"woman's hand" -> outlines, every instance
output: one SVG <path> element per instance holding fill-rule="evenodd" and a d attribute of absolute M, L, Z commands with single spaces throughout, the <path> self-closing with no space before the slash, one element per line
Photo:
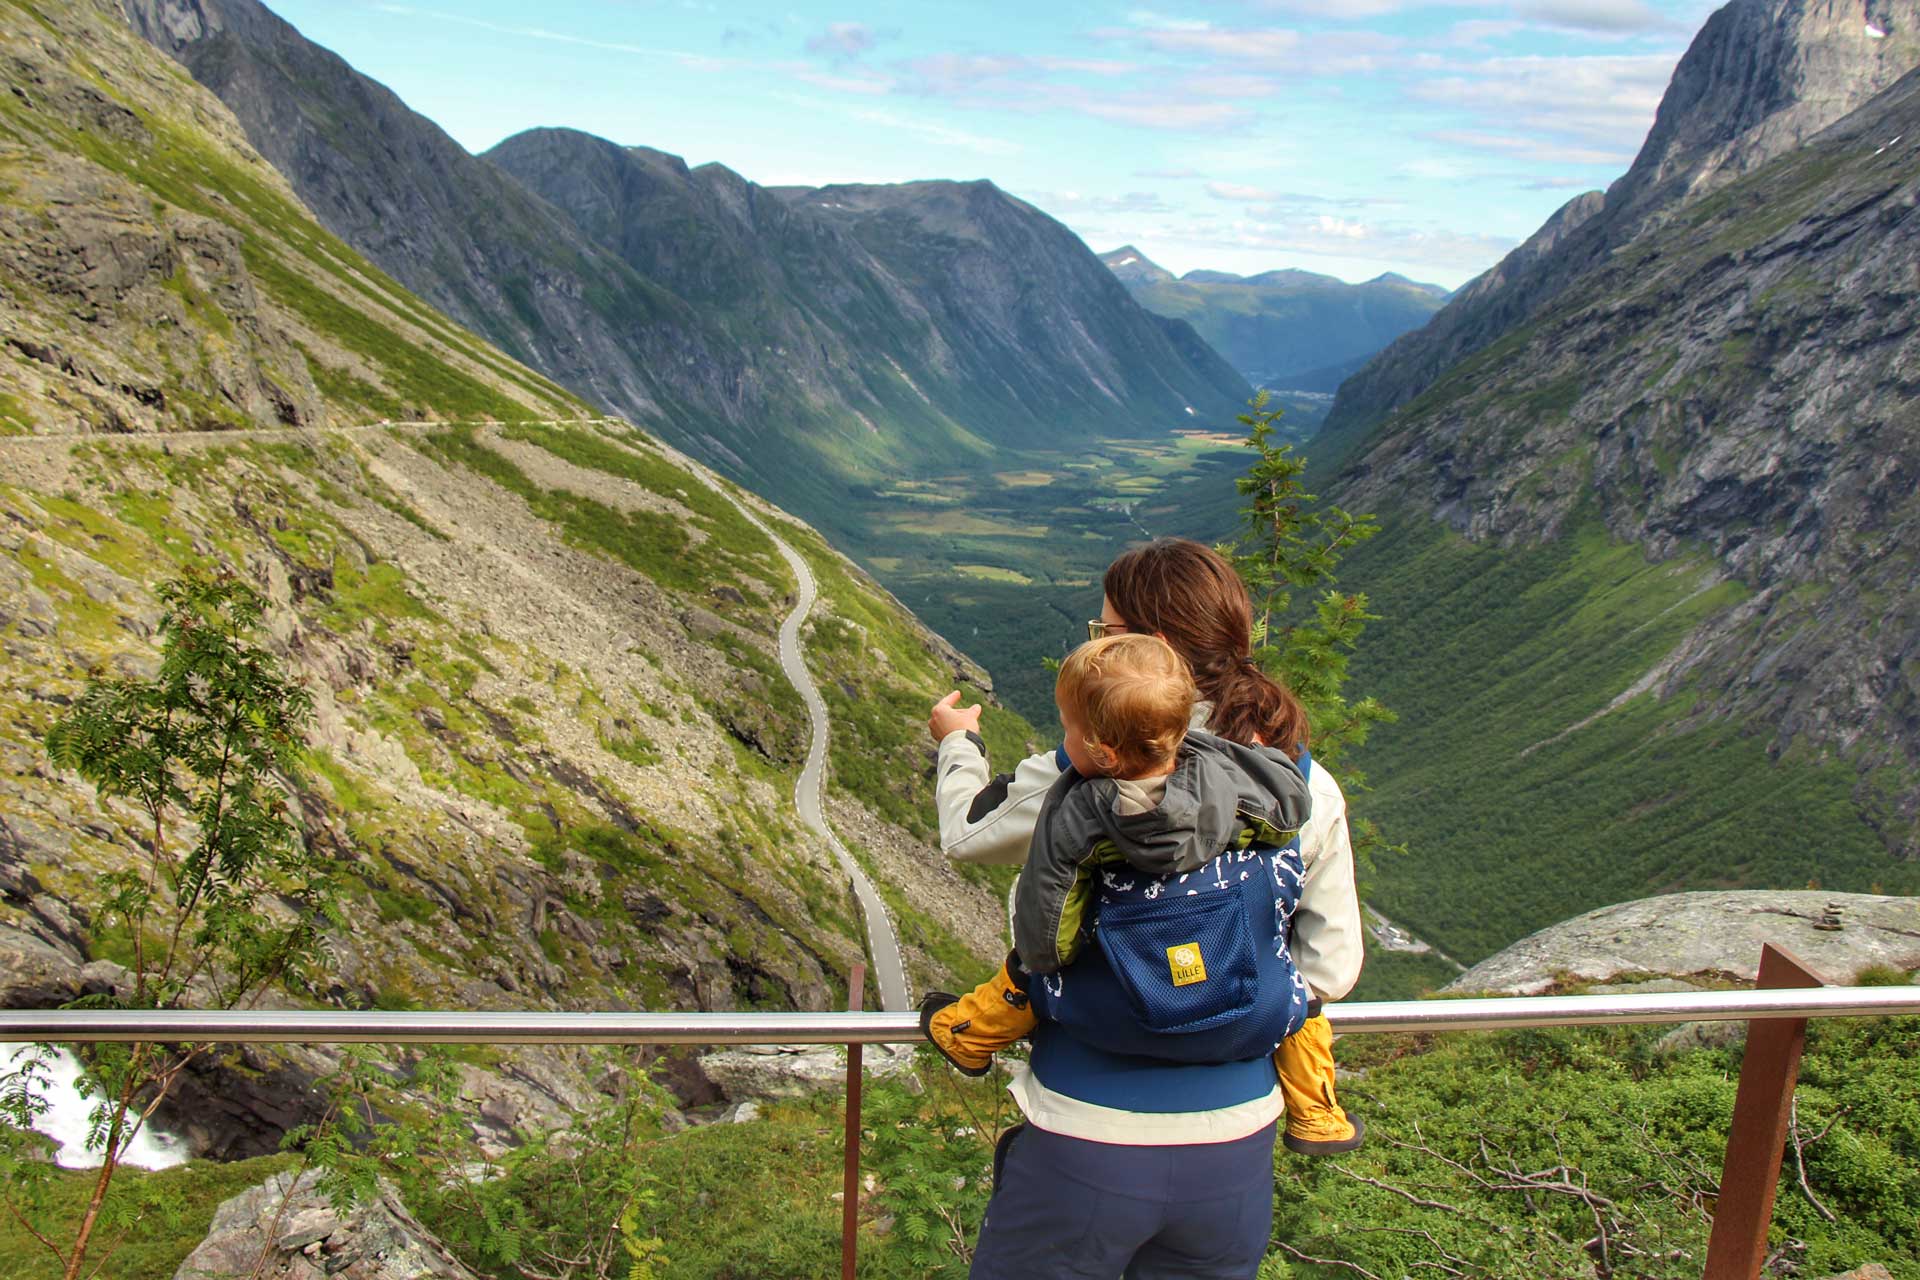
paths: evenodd
<path fill-rule="evenodd" d="M 967 707 L 957 706 L 963 694 L 956 688 L 933 706 L 928 723 L 930 735 L 936 743 L 957 730 L 978 733 L 982 707 L 978 704 Z"/>

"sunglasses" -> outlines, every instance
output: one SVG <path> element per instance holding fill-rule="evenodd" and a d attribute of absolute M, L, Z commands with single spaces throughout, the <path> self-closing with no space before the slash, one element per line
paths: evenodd
<path fill-rule="evenodd" d="M 1096 641 L 1110 634 L 1128 632 L 1127 624 L 1115 622 L 1111 623 L 1101 619 L 1092 619 L 1087 621 L 1087 633 L 1090 641 Z"/>

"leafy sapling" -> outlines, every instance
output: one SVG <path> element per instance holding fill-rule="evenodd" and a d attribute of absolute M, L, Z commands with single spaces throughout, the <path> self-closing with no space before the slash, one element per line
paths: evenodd
<path fill-rule="evenodd" d="M 45 738 L 51 762 L 91 782 L 101 803 L 130 805 L 139 813 L 144 857 L 102 877 L 93 915 L 96 941 L 119 947 L 129 963 L 127 978 L 110 993 L 84 997 L 74 1007 L 150 1010 L 249 1007 L 275 986 L 298 986 L 318 957 L 324 930 L 342 924 L 333 862 L 305 842 L 291 797 L 300 775 L 305 732 L 311 717 L 312 697 L 255 638 L 264 605 L 258 593 L 230 572 L 188 575 L 159 585 L 161 662 L 151 678 L 96 677 Z M 64 1246 L 44 1218 L 43 1175 L 22 1134 L 40 1104 L 32 1064 L 0 1085 L 0 1116 L 10 1128 L 0 1146 L 0 1190 L 11 1213 L 57 1258 L 67 1280 L 86 1274 L 116 1169 L 181 1072 L 210 1045 L 100 1045 L 89 1059 L 85 1088 L 94 1102 L 88 1145 L 102 1160 L 83 1214 Z"/>

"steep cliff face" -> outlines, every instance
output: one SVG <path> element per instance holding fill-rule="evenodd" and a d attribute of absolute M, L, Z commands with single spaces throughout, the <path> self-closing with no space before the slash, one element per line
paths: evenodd
<path fill-rule="evenodd" d="M 952 354 L 924 308 L 848 235 L 717 164 L 691 170 L 680 158 L 645 148 L 623 147 L 578 131 L 540 128 L 514 136 L 487 153 L 486 161 L 564 213 L 598 250 L 692 305 L 741 354 L 739 400 L 760 400 L 763 413 L 702 432 L 706 444 L 741 471 L 774 470 L 795 423 L 839 405 L 848 422 L 864 417 L 848 457 L 904 465 L 912 455 L 943 457 L 964 434 L 935 394 L 951 391 Z"/>
<path fill-rule="evenodd" d="M 668 393 L 651 371 L 670 362 L 677 373 L 676 390 L 710 412 L 721 412 L 739 378 L 737 355 L 682 302 L 593 244 L 564 217 L 497 170 L 473 157 L 385 88 L 310 41 L 254 0 L 125 0 L 124 11 L 134 29 L 179 62 L 233 111 L 254 148 L 274 166 L 325 226 L 422 298 L 582 394 L 636 418 L 658 411 Z"/>
<path fill-rule="evenodd" d="M 1211 414 L 1243 402 L 1245 384 L 1195 345 L 1176 342 L 1123 294 L 1085 287 L 1043 303 L 1044 318 L 1066 334 L 1023 347 L 996 334 L 993 296 L 956 291 L 936 307 L 912 280 L 808 201 L 790 206 L 716 165 L 692 173 L 676 158 L 547 129 L 508 142 L 488 160 L 470 156 L 428 120 L 250 0 L 124 0 L 130 22 L 221 97 L 323 222 L 414 291 L 563 383 L 824 520 L 838 516 L 848 479 L 975 461 L 991 438 L 1074 438 L 1094 429 L 1156 429 L 1190 405 Z M 1022 276 L 1036 292 L 1058 281 L 1023 258 L 984 268 L 984 260 L 1031 246 L 997 241 L 958 275 Z M 1075 254 L 1080 286 L 1098 266 L 1067 231 L 1031 210 L 1048 254 Z"/>
<path fill-rule="evenodd" d="M 1632 168 L 1603 195 L 1588 192 L 1562 209 L 1532 239 L 1460 293 L 1431 323 L 1393 344 L 1342 386 L 1318 450 L 1323 458 L 1345 457 L 1388 412 L 1418 396 L 1449 368 L 1494 343 L 1638 236 L 1715 190 L 1785 154 L 1884 90 L 1920 62 L 1920 5 L 1911 0 L 1733 0 L 1709 19 L 1679 64 L 1651 131 Z"/>
<path fill-rule="evenodd" d="M 1579 910 L 1673 888 L 1749 887 L 1920 892 L 1920 417 L 1920 72 L 1914 72 L 1811 141 L 1667 216 L 1386 418 L 1329 489 L 1344 507 L 1382 512 L 1388 529 L 1342 567 L 1384 617 L 1354 669 L 1403 718 L 1360 754 L 1378 784 L 1371 811 L 1415 851 L 1384 877 L 1381 907 L 1468 960 Z"/>

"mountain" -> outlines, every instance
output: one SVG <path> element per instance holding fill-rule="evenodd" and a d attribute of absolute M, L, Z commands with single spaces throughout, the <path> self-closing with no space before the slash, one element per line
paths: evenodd
<path fill-rule="evenodd" d="M 925 234 L 902 258 L 888 258 L 818 200 L 786 200 L 716 165 L 691 170 L 674 156 L 614 146 L 567 130 L 534 130 L 475 158 L 393 95 L 250 0 L 123 0 L 130 22 L 219 96 L 324 223 L 416 293 L 564 384 L 821 519 L 843 520 L 846 485 L 920 467 L 973 466 L 995 441 L 1053 441 L 1158 430 L 1191 405 L 1213 417 L 1236 410 L 1248 393 L 1242 380 L 1142 314 L 1121 291 L 1088 286 L 1099 264 L 1064 227 L 981 183 L 965 188 L 978 235 Z M 943 271 L 952 286 L 937 309 L 916 294 Z M 917 184 L 897 204 L 940 203 L 933 184 Z M 964 272 L 936 261 L 949 252 L 969 263 Z"/>
<path fill-rule="evenodd" d="M 1909 0 L 1734 0 L 1710 16 L 1678 65 L 1650 133 L 1629 171 L 1606 191 L 1578 195 L 1497 266 L 1462 288 L 1432 322 L 1390 346 L 1342 387 L 1318 448 L 1328 462 L 1345 455 L 1390 410 L 1413 399 L 1456 363 L 1493 344 L 1614 252 L 1724 185 L 1790 151 L 1894 83 L 1920 60 L 1920 9 Z"/>
<path fill-rule="evenodd" d="M 956 351 L 974 394 L 987 398 L 989 413 L 1027 413 L 1043 428 L 1049 419 L 1093 429 L 1110 418 L 1118 435 L 1128 421 L 1148 421 L 1161 429 L 1196 416 L 1214 421 L 1244 406 L 1246 382 L 1183 325 L 1167 323 L 1139 308 L 1077 236 L 1052 218 L 983 180 L 971 182 L 929 181 L 890 185 L 837 184 L 810 190 L 784 189 L 786 199 L 847 230 L 928 306 Z"/>
<path fill-rule="evenodd" d="M 89 678 L 154 670 L 159 582 L 191 569 L 233 571 L 268 599 L 263 640 L 315 697 L 308 770 L 293 788 L 306 839 L 338 860 L 350 926 L 332 933 L 317 990 L 275 993 L 273 1001 L 342 1007 L 824 1009 L 844 1002 L 846 969 L 864 953 L 860 914 L 830 847 L 795 818 L 790 799 L 811 732 L 802 700 L 778 665 L 778 633 L 798 586 L 775 538 L 800 554 L 822 593 L 801 640 L 833 721 L 828 816 L 886 894 L 916 987 L 959 979 L 994 957 L 1003 926 L 1002 883 L 960 876 L 928 851 L 924 706 L 958 681 L 984 690 L 985 676 L 807 527 L 631 425 L 610 420 L 421 301 L 320 225 L 258 152 L 222 103 L 127 29 L 113 5 L 0 6 L 0 46 L 14 91 L 0 96 L 0 326 L 0 970 L 0 1001 L 46 1004 L 111 989 L 130 950 L 99 909 L 99 877 L 141 858 L 142 822 L 48 760 L 40 739 Z M 182 1088 L 196 1153 L 259 1154 L 316 1103 L 311 1081 L 338 1057 L 302 1049 L 212 1062 Z M 592 1101 L 599 1070 L 585 1053 L 493 1048 L 465 1065 L 491 1143 L 561 1121 Z M 1032 731 L 997 708 L 988 719 L 1002 756 L 1021 751 Z"/>
<path fill-rule="evenodd" d="M 1325 491 L 1345 508 L 1384 512 L 1384 532 L 1342 567 L 1383 618 L 1354 662 L 1355 677 L 1402 715 L 1359 754 L 1378 785 L 1370 810 L 1413 854 L 1382 877 L 1380 908 L 1466 961 L 1573 913 L 1658 890 L 1740 887 L 1920 892 L 1920 429 L 1916 300 L 1920 298 L 1920 72 L 1909 73 L 1797 147 L 1776 142 L 1751 105 L 1763 101 L 1796 129 L 1889 69 L 1882 42 L 1861 45 L 1856 63 L 1822 63 L 1835 32 L 1792 4 L 1763 5 L 1805 48 L 1728 44 L 1757 25 L 1744 0 L 1715 16 L 1681 64 L 1660 119 L 1674 122 L 1676 101 L 1725 115 L 1654 130 L 1645 155 L 1603 201 L 1582 200 L 1490 279 L 1348 384 L 1341 396 L 1441 351 L 1460 322 L 1529 296 L 1540 300 L 1488 345 L 1437 374 L 1362 438 Z M 1773 74 L 1741 96 L 1703 91 L 1699 77 L 1741 52 Z M 1630 210 L 1639 232 L 1598 254 L 1614 208 Z"/>
<path fill-rule="evenodd" d="M 1093 429 L 1110 418 L 1167 424 L 1196 404 L 1222 409 L 1242 384 L 1211 352 L 1186 350 L 1166 328 L 1131 303 L 1071 231 L 984 181 L 768 190 L 714 164 L 691 169 L 677 158 L 643 148 L 624 148 L 576 131 L 545 129 L 515 135 L 485 157 L 570 216 L 601 245 L 681 296 L 701 299 L 703 312 L 755 349 L 824 353 L 829 377 L 848 378 L 880 422 L 944 419 L 993 444 L 1012 444 Z M 917 436 L 896 463 L 924 463 L 926 452 Z"/>
<path fill-rule="evenodd" d="M 1137 283 L 1172 280 L 1173 274 L 1149 260 L 1135 246 L 1128 245 L 1099 255 L 1100 260 L 1125 284 L 1131 286 Z"/>
<path fill-rule="evenodd" d="M 1100 256 L 1140 303 L 1158 315 L 1187 322 L 1238 371 L 1256 385 L 1311 392 L 1334 392 L 1343 378 L 1393 340 L 1427 322 L 1448 296 L 1445 290 L 1389 273 L 1355 286 L 1334 277 L 1292 269 L 1268 271 L 1251 277 L 1198 269 L 1176 278 L 1127 247 Z"/>

